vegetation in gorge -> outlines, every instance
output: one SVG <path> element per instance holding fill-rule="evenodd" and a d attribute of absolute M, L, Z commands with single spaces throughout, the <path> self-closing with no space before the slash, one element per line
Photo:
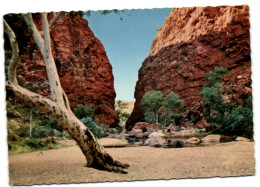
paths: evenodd
<path fill-rule="evenodd" d="M 165 126 L 166 126 L 172 123 L 178 125 L 179 125 L 182 118 L 183 118 L 183 114 L 179 110 L 182 109 L 184 104 L 182 99 L 180 99 L 178 95 L 173 92 L 170 92 L 164 99 L 161 91 L 150 91 L 145 93 L 141 101 L 141 106 L 145 107 L 144 108 L 144 111 L 145 121 L 152 124 L 153 123 L 157 124 L 159 123 Z"/>
<path fill-rule="evenodd" d="M 130 114 L 129 113 L 125 111 L 128 107 L 129 104 L 126 102 L 120 100 L 116 101 L 115 107 L 117 115 L 118 115 L 120 122 L 119 126 L 124 128 L 125 126 L 126 121 L 127 121 L 130 116 Z"/>
<path fill-rule="evenodd" d="M 183 108 L 184 104 L 183 100 L 181 100 L 177 94 L 173 92 L 171 92 L 164 98 L 163 107 L 163 114 L 159 117 L 161 117 L 161 124 L 166 125 L 164 126 L 168 125 L 167 126 L 172 123 L 176 125 L 180 125 L 180 122 L 183 117 L 183 114 L 180 112 L 179 111 Z"/>
<path fill-rule="evenodd" d="M 141 101 L 141 106 L 145 107 L 144 108 L 144 113 L 145 121 L 149 123 L 153 123 L 158 124 L 159 122 L 159 109 L 162 107 L 163 103 L 163 96 L 161 92 L 162 91 L 149 91 L 144 94 Z"/>
<path fill-rule="evenodd" d="M 78 104 L 76 108 L 73 109 L 74 114 L 78 117 L 85 126 L 98 138 L 101 138 L 103 134 L 103 124 L 99 124 L 97 119 L 94 118 L 95 114 L 95 107 L 91 106 L 92 105 L 87 105 L 85 106 L 81 104 Z"/>
<path fill-rule="evenodd" d="M 47 117 L 40 111 L 27 106 L 22 103 L 16 101 L 9 98 L 6 102 L 7 104 L 7 115 L 8 119 L 7 123 L 8 131 L 8 149 L 9 154 L 12 154 L 28 152 L 39 150 L 43 150 L 57 148 L 61 147 L 59 140 L 67 139 L 71 139 L 70 135 L 66 132 L 53 120 Z"/>
<path fill-rule="evenodd" d="M 227 135 L 235 135 L 244 136 L 252 138 L 253 136 L 253 121 L 252 100 L 252 96 L 248 95 L 245 95 L 244 105 L 239 106 L 235 103 L 231 103 L 223 99 L 222 88 L 223 88 L 222 79 L 224 75 L 228 74 L 228 70 L 222 67 L 215 67 L 214 71 L 207 72 L 206 77 L 209 81 L 203 85 L 203 90 L 199 93 L 203 98 L 204 113 L 204 117 L 208 123 L 212 124 L 212 132 Z"/>

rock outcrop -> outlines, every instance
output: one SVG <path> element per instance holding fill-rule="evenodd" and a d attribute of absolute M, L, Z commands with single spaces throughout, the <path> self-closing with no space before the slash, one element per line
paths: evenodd
<path fill-rule="evenodd" d="M 114 80 L 112 72 L 112 67 L 109 61 L 104 48 L 99 39 L 95 37 L 93 33 L 88 26 L 88 22 L 78 13 L 72 13 L 62 20 L 51 30 L 52 50 L 60 78 L 61 84 L 67 95 L 72 108 L 76 107 L 78 104 L 91 105 L 95 107 L 96 118 L 102 123 L 115 127 L 118 123 L 118 117 L 114 108 L 115 98 L 116 94 L 114 88 Z M 21 66 L 18 73 L 24 77 L 27 82 L 46 82 L 47 80 L 44 63 L 36 46 L 32 39 L 28 42 L 23 44 L 21 52 Z M 42 90 L 42 95 L 48 95 L 48 90 Z M 39 29 L 41 26 L 39 20 L 35 20 Z M 16 29 L 17 33 L 22 34 L 21 29 L 20 32 Z"/>
<path fill-rule="evenodd" d="M 227 99 L 231 101 L 235 101 L 242 105 L 244 93 L 251 93 L 251 70 L 249 22 L 249 7 L 245 5 L 243 6 L 198 7 L 188 8 L 174 8 L 168 16 L 160 29 L 159 29 L 152 45 L 150 54 L 144 61 L 139 71 L 138 80 L 135 90 L 135 98 L 136 100 L 134 109 L 126 125 L 127 129 L 131 129 L 136 122 L 143 121 L 143 110 L 140 106 L 140 102 L 145 92 L 152 90 L 160 90 L 165 95 L 172 91 L 178 94 L 184 101 L 184 110 L 188 110 L 191 105 L 199 105 L 201 98 L 198 93 L 202 90 L 202 86 L 206 81 L 205 74 L 209 71 L 221 66 L 226 68 L 230 71 L 229 75 L 224 78 L 224 93 Z"/>

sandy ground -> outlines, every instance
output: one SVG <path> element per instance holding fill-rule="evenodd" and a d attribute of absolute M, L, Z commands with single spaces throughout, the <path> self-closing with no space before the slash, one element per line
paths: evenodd
<path fill-rule="evenodd" d="M 58 183 L 70 183 L 93 182 L 116 181 L 129 181 L 138 180 L 161 179 L 186 178 L 213 177 L 217 176 L 224 177 L 230 176 L 255 175 L 254 142 L 230 142 L 207 147 L 185 148 L 173 148 L 169 149 L 165 148 L 139 147 L 109 148 L 106 149 L 113 157 L 123 162 L 130 164 L 130 168 L 127 170 L 129 174 L 120 174 L 107 172 L 85 167 L 86 162 L 84 157 L 79 148 L 75 145 L 70 147 L 53 150 L 43 151 L 41 155 L 40 152 L 27 153 L 9 156 L 10 185 L 17 185 L 47 184 Z"/>

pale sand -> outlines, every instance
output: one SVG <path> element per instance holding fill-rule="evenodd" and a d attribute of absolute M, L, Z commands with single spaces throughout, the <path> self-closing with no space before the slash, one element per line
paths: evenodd
<path fill-rule="evenodd" d="M 9 156 L 10 184 L 15 185 L 49 184 L 56 183 L 70 183 L 93 182 L 116 181 L 129 181 L 138 180 L 161 179 L 186 178 L 213 177 L 217 176 L 224 177 L 230 176 L 255 175 L 255 170 L 254 147 L 254 142 L 231 142 L 207 147 L 185 148 L 173 148 L 169 149 L 165 148 L 139 147 L 111 148 L 106 149 L 112 156 L 120 161 L 130 164 L 130 168 L 127 170 L 129 174 L 120 174 L 107 172 L 85 167 L 86 162 L 84 157 L 79 148 L 75 146 L 53 150 L 43 151 L 41 155 L 37 152 L 14 155 Z"/>

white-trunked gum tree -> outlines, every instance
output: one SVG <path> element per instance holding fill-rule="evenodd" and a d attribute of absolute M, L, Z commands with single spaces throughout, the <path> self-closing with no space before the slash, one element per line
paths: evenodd
<path fill-rule="evenodd" d="M 50 98 L 45 97 L 37 93 L 35 93 L 19 85 L 17 78 L 17 67 L 20 61 L 20 57 L 18 43 L 16 35 L 5 19 L 4 20 L 4 30 L 8 37 L 11 45 L 12 53 L 12 57 L 8 67 L 8 79 L 6 83 L 6 89 L 8 93 L 12 93 L 15 99 L 19 100 L 29 106 L 40 110 L 46 113 L 47 116 L 57 121 L 60 126 L 69 133 L 71 137 L 75 140 L 85 156 L 87 162 L 86 166 L 108 171 L 122 173 L 127 173 L 124 169 L 128 168 L 129 164 L 124 164 L 112 158 L 99 143 L 93 134 L 74 114 L 71 110 L 67 96 L 61 86 L 60 80 L 52 53 L 50 34 L 50 30 L 55 27 L 56 24 L 65 17 L 67 13 L 63 12 L 57 13 L 40 13 L 42 25 L 42 30 L 38 30 L 34 21 L 31 13 L 19 15 L 25 22 L 40 52 L 45 64 L 50 92 Z"/>

